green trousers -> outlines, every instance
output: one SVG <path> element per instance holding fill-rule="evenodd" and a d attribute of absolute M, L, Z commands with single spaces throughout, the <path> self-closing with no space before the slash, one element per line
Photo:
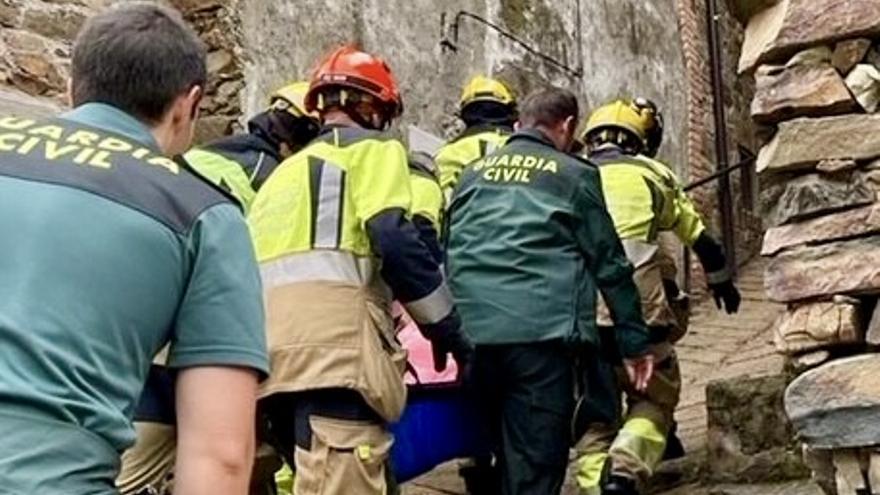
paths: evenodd
<path fill-rule="evenodd" d="M 483 414 L 484 425 L 493 441 L 493 452 L 496 460 L 498 484 L 490 495 L 499 493 L 505 495 L 554 495 L 560 493 L 564 481 L 571 438 L 571 420 L 574 404 L 574 368 L 572 355 L 561 341 L 506 345 L 477 345 L 472 378 L 474 397 Z"/>

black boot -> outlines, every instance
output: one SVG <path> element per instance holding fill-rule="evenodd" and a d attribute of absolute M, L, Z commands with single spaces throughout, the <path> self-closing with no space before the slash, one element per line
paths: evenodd
<path fill-rule="evenodd" d="M 617 475 L 611 475 L 602 487 L 602 495 L 640 495 L 636 487 L 635 481 L 629 478 Z"/>
<path fill-rule="evenodd" d="M 684 457 L 686 453 L 683 445 L 677 434 L 677 422 L 673 422 L 667 437 L 667 442 L 663 457 L 663 461 L 677 459 Z"/>

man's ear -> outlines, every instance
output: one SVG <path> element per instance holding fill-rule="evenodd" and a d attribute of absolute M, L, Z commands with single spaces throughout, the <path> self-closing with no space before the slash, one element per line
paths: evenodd
<path fill-rule="evenodd" d="M 72 108 L 74 107 L 73 98 L 73 81 L 70 77 L 67 80 L 65 96 L 66 103 L 68 107 Z"/>
<path fill-rule="evenodd" d="M 518 132 L 519 131 L 521 130 L 522 126 L 521 122 L 518 120 L 514 122 L 514 130 Z"/>
<path fill-rule="evenodd" d="M 569 116 L 563 121 L 563 125 L 562 129 L 565 133 L 567 135 L 573 136 L 576 131 L 577 122 L 575 121 L 577 120 L 575 116 Z"/>
<path fill-rule="evenodd" d="M 189 118 L 194 121 L 198 116 L 200 103 L 203 97 L 204 93 L 203 87 L 199 85 L 194 85 L 186 95 L 184 100 L 185 102 L 184 108 L 189 112 Z"/>

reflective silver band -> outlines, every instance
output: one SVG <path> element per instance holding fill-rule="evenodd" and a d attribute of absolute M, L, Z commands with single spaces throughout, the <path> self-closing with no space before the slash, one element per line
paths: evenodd
<path fill-rule="evenodd" d="M 435 290 L 423 298 L 413 301 L 404 304 L 405 308 L 417 323 L 422 324 L 433 324 L 441 321 L 449 315 L 453 309 L 453 303 L 452 296 L 445 281 Z"/>
<path fill-rule="evenodd" d="M 361 285 L 366 285 L 372 280 L 375 270 L 375 264 L 370 257 L 358 257 L 348 252 L 327 250 L 315 250 L 295 254 L 260 264 L 260 269 L 264 288 L 271 288 L 294 283 L 318 281 L 345 282 Z"/>
<path fill-rule="evenodd" d="M 635 239 L 622 239 L 622 244 L 627 257 L 634 266 L 636 268 L 640 267 L 647 263 L 652 259 L 659 249 L 658 245 Z"/>
<path fill-rule="evenodd" d="M 714 272 L 706 273 L 707 282 L 710 284 L 717 284 L 729 281 L 732 277 L 729 269 L 725 267 L 725 268 Z"/>
<path fill-rule="evenodd" d="M 315 214 L 315 232 L 314 247 L 331 249 L 339 246 L 342 184 L 344 172 L 338 167 L 325 163 L 321 173 L 318 194 L 317 210 Z"/>

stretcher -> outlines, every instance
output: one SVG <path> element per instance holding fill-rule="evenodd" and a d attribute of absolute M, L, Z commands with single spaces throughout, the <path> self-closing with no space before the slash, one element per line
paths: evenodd
<path fill-rule="evenodd" d="M 455 459 L 488 455 L 489 446 L 480 425 L 476 410 L 465 395 L 457 381 L 457 369 L 453 360 L 449 359 L 447 369 L 439 373 L 434 370 L 430 343 L 422 337 L 415 325 L 404 316 L 398 338 L 409 354 L 409 364 L 406 377 L 409 393 L 406 409 L 398 423 L 392 425 L 391 429 L 395 437 L 391 455 L 392 467 L 398 482 L 402 483 L 426 473 L 442 463 Z"/>

